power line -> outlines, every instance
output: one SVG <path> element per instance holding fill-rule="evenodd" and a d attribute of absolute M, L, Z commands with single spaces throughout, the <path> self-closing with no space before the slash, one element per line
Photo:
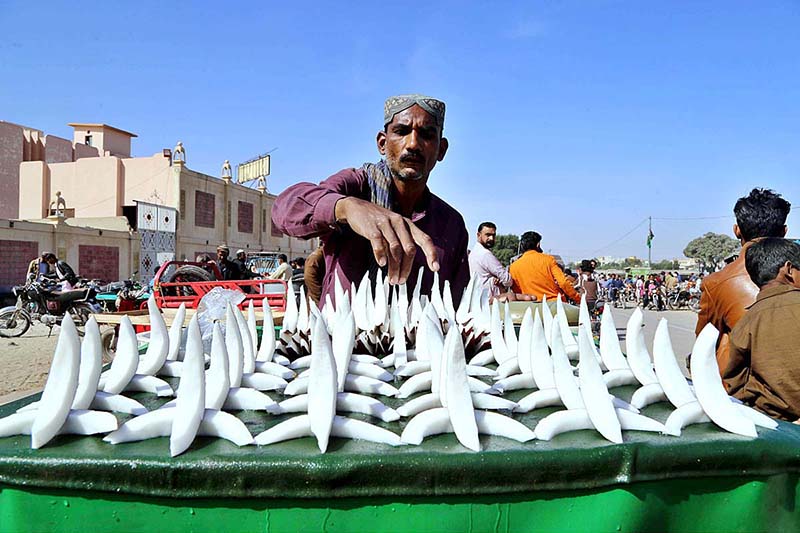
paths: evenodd
<path fill-rule="evenodd" d="M 723 216 L 715 216 L 693 217 L 653 217 L 653 220 L 670 221 L 683 221 L 706 220 L 734 218 L 734 215 L 727 215 Z"/>
<path fill-rule="evenodd" d="M 734 218 L 733 214 L 732 215 L 716 216 L 692 217 L 652 217 L 652 220 L 659 221 L 682 221 L 705 220 L 717 219 Z M 610 247 L 627 237 L 649 220 L 645 218 L 623 235 L 610 243 L 590 253 L 589 255 L 593 255 L 600 251 L 601 251 Z"/>
<path fill-rule="evenodd" d="M 646 218 L 642 219 L 639 223 L 630 230 L 620 237 L 608 244 L 591 252 L 589 255 L 593 255 L 600 251 L 601 251 L 610 247 L 627 237 L 649 220 L 646 216 Z"/>

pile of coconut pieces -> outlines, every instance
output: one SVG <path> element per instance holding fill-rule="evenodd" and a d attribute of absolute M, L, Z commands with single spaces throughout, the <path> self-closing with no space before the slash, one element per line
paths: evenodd
<path fill-rule="evenodd" d="M 722 387 L 715 356 L 716 330 L 709 324 L 697 338 L 691 357 L 692 384 L 687 381 L 677 364 L 664 318 L 656 330 L 652 361 L 644 340 L 643 312 L 636 308 L 627 324 L 624 356 L 609 308 L 602 316 L 599 349 L 593 343 L 588 310 L 582 304 L 577 335 L 572 334 L 562 303 L 557 300 L 555 316 L 546 301 L 526 310 L 517 336 L 507 302 L 490 304 L 486 292 L 471 280 L 456 311 L 448 282 L 440 286 L 436 273 L 431 298 L 422 295 L 419 282 L 409 298 L 405 285 L 392 286 L 379 275 L 373 291 L 368 277 L 345 290 L 336 277 L 335 302 L 327 297 L 321 311 L 301 293 L 299 306 L 290 285 L 281 338 L 275 342 L 273 315 L 265 298 L 260 344 L 252 301 L 246 317 L 237 306 L 227 306 L 225 323 L 214 323 L 210 352 L 206 356 L 196 315 L 184 329 L 185 310 L 180 308 L 169 331 L 153 300 L 150 304 L 151 335 L 147 351 L 140 357 L 133 327 L 125 317 L 121 322 L 116 357 L 108 371 L 101 373 L 100 334 L 95 320 L 89 320 L 82 344 L 69 317 L 63 324 L 48 379 L 41 400 L 0 421 L 0 437 L 30 433 L 32 448 L 40 448 L 58 434 L 107 434 L 103 440 L 113 444 L 169 436 L 171 456 L 187 451 L 196 436 L 222 437 L 238 445 L 264 445 L 313 435 L 324 453 L 331 436 L 372 441 L 391 445 L 420 444 L 426 436 L 452 432 L 465 448 L 480 451 L 479 433 L 526 442 L 576 430 L 594 430 L 612 443 L 623 443 L 622 430 L 652 431 L 679 437 L 685 425 L 711 421 L 726 431 L 756 438 L 756 426 L 777 429 L 776 421 L 732 400 Z M 270 416 L 298 413 L 255 436 L 230 411 L 259 410 Z M 176 399 L 150 412 L 141 404 L 123 394 L 129 390 L 168 397 L 176 395 L 168 383 L 157 376 L 180 377 Z M 667 401 L 676 407 L 664 424 L 639 413 L 648 404 Z M 565 408 L 546 415 L 532 429 L 511 416 L 554 405 Z M 347 415 L 356 412 L 388 424 L 407 417 L 401 434 Z M 614 396 L 608 390 L 621 385 L 638 386 L 629 403 Z M 501 396 L 511 390 L 532 390 L 515 403 Z M 394 410 L 378 397 L 410 398 Z M 135 416 L 121 425 L 111 411 Z M 277 403 L 265 391 L 279 392 L 287 398 Z"/>

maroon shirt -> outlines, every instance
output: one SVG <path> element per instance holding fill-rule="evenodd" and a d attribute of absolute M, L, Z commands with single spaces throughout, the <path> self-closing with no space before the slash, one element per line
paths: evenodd
<path fill-rule="evenodd" d="M 338 273 L 343 288 L 348 289 L 352 280 L 357 286 L 365 272 L 369 271 L 374 275 L 378 267 L 369 241 L 346 226 L 337 224 L 335 218 L 335 203 L 343 197 L 355 197 L 369 201 L 371 196 L 367 176 L 364 170 L 351 168 L 340 171 L 317 185 L 305 182 L 291 186 L 278 196 L 272 210 L 272 223 L 285 234 L 304 239 L 322 236 L 326 270 L 323 285 L 320 306 L 324 305 L 325 295 L 330 294 L 334 300 L 334 272 Z M 468 250 L 468 236 L 462 215 L 426 188 L 411 217 L 416 226 L 430 236 L 438 255 L 440 284 L 449 279 L 454 302 L 457 306 L 469 279 Z M 419 268 L 425 266 L 421 293 L 429 295 L 434 275 L 428 268 L 424 253 L 418 246 L 412 270 L 407 282 L 409 297 L 414 289 Z"/>

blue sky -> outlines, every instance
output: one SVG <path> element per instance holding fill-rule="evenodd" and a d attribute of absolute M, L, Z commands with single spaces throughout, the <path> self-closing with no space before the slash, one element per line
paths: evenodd
<path fill-rule="evenodd" d="M 730 233 L 733 202 L 755 186 L 772 187 L 800 206 L 800 3 L 793 1 L 741 2 L 410 2 L 386 4 L 374 2 L 194 2 L 169 6 L 161 2 L 40 3 L 0 1 L 0 119 L 32 126 L 56 135 L 69 136 L 68 122 L 103 122 L 138 133 L 133 155 L 150 155 L 183 140 L 190 167 L 216 176 L 225 158 L 234 164 L 274 149 L 269 189 L 275 193 L 298 181 L 320 181 L 337 170 L 377 159 L 374 136 L 381 124 L 383 99 L 392 94 L 421 91 L 447 101 L 446 133 L 452 148 L 431 176 L 430 188 L 463 212 L 470 234 L 481 220 L 494 220 L 502 234 L 535 229 L 544 235 L 544 247 L 571 259 L 601 255 L 646 255 L 646 224 L 620 239 L 649 215 L 654 217 L 654 259 L 679 257 L 687 241 L 707 231 Z M 800 237 L 800 216 L 791 214 L 789 232 Z"/>

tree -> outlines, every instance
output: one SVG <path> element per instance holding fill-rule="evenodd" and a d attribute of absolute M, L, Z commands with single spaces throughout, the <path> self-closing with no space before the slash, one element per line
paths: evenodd
<path fill-rule="evenodd" d="M 499 261 L 505 266 L 509 266 L 511 258 L 518 254 L 517 253 L 519 242 L 519 238 L 517 235 L 509 234 L 505 234 L 496 236 L 494 249 L 492 251 Z"/>
<path fill-rule="evenodd" d="M 740 245 L 738 241 L 726 235 L 709 232 L 704 235 L 694 239 L 688 243 L 683 252 L 686 257 L 695 259 L 707 268 L 713 270 L 722 260 L 735 252 L 739 249 Z"/>
<path fill-rule="evenodd" d="M 651 266 L 651 269 L 656 270 L 676 270 L 680 267 L 677 261 L 669 260 L 663 260 L 658 262 L 654 262 Z"/>

